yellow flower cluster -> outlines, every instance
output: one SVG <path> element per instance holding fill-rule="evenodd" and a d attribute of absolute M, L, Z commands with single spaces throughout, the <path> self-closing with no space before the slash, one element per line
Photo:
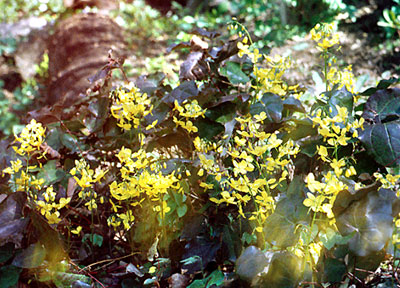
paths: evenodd
<path fill-rule="evenodd" d="M 28 165 L 32 158 L 33 152 L 41 151 L 41 146 L 45 139 L 45 129 L 42 124 L 33 119 L 25 126 L 20 134 L 15 136 L 15 142 L 20 143 L 19 147 L 13 146 L 13 148 L 18 155 L 24 156 L 25 160 L 25 163 L 18 159 L 14 161 L 11 161 L 11 166 L 4 169 L 2 172 L 11 176 L 10 183 L 14 190 L 15 191 L 22 191 L 27 193 L 29 204 L 36 208 L 47 220 L 49 224 L 58 224 L 61 220 L 59 210 L 65 207 L 69 202 L 71 198 L 60 198 L 57 204 L 55 193 L 52 186 L 47 187 L 45 192 L 40 194 L 45 180 L 41 178 L 39 179 L 33 174 L 37 167 L 36 165 Z"/>
<path fill-rule="evenodd" d="M 150 99 L 148 98 L 146 93 L 141 93 L 139 89 L 132 83 L 130 83 L 124 87 L 120 87 L 115 93 L 116 98 L 114 103 L 111 107 L 111 115 L 119 121 L 117 125 L 125 130 L 130 130 L 133 124 L 133 128 L 138 128 L 142 119 L 146 116 L 152 112 L 153 106 Z M 157 124 L 157 120 L 150 125 L 145 128 L 148 130 L 152 128 Z"/>
<path fill-rule="evenodd" d="M 256 48 L 251 51 L 250 46 L 247 44 L 248 40 L 246 36 L 242 41 L 237 44 L 239 50 L 238 55 L 240 57 L 247 55 L 251 60 L 253 64 L 256 64 L 260 58 L 265 58 L 264 68 L 262 67 L 260 68 L 255 65 L 253 67 L 253 72 L 256 77 L 257 83 L 257 88 L 259 92 L 264 93 L 270 92 L 281 96 L 285 96 L 291 89 L 295 90 L 296 87 L 292 87 L 287 85 L 285 81 L 283 81 L 282 77 L 286 70 L 290 68 L 292 64 L 289 58 L 285 58 L 278 55 L 271 57 L 260 53 Z"/>
<path fill-rule="evenodd" d="M 324 22 L 321 26 L 321 24 L 316 24 L 314 28 L 311 31 L 311 36 L 314 41 L 318 43 L 318 48 L 322 51 L 326 51 L 330 48 L 337 44 L 339 44 L 339 34 L 333 32 L 335 31 L 333 22 L 329 24 Z"/>
<path fill-rule="evenodd" d="M 62 220 L 58 217 L 60 217 L 60 213 L 58 210 L 62 209 L 64 207 L 70 202 L 71 198 L 63 198 L 63 197 L 59 199 L 59 203 L 56 203 L 56 194 L 53 190 L 52 186 L 46 188 L 46 190 L 43 194 L 43 196 L 44 200 L 41 200 L 35 201 L 37 205 L 37 209 L 40 210 L 40 213 L 45 216 L 49 224 L 57 224 Z"/>
<path fill-rule="evenodd" d="M 204 169 L 208 175 L 214 175 L 216 180 L 220 182 L 223 191 L 218 195 L 221 197 L 211 197 L 209 200 L 219 205 L 223 203 L 237 206 L 239 214 L 246 219 L 246 216 L 243 209 L 249 201 L 253 200 L 257 208 L 248 218 L 256 223 L 255 231 L 262 232 L 262 225 L 275 208 L 275 202 L 271 194 L 271 190 L 276 188 L 280 182 L 286 180 L 289 174 L 289 167 L 292 163 L 291 156 L 295 157 L 299 151 L 299 147 L 290 140 L 284 143 L 278 138 L 276 133 L 267 133 L 263 131 L 263 125 L 261 125 L 266 118 L 265 111 L 258 115 L 235 118 L 240 124 L 240 129 L 236 130 L 231 142 L 225 145 L 222 141 L 218 144 L 210 145 L 207 150 L 201 147 L 199 139 L 195 140 L 195 146 L 198 150 L 201 167 L 201 177 Z M 233 166 L 229 169 L 223 171 L 217 164 L 227 157 L 231 158 Z M 209 150 L 214 152 L 206 154 Z"/>
<path fill-rule="evenodd" d="M 331 117 L 319 110 L 313 115 L 312 119 L 314 126 L 318 124 L 318 133 L 323 137 L 323 141 L 327 144 L 317 146 L 317 152 L 323 162 L 329 163 L 332 170 L 324 174 L 321 181 L 316 180 L 314 174 L 310 173 L 306 180 L 307 186 L 310 191 L 303 203 L 307 207 L 316 212 L 321 212 L 327 215 L 331 224 L 335 224 L 334 216 L 332 210 L 333 204 L 339 192 L 348 188 L 343 182 L 339 180 L 343 175 L 347 178 L 357 174 L 353 165 L 347 166 L 349 160 L 344 158 L 340 159 L 336 157 L 332 159 L 328 150 L 332 150 L 334 155 L 337 155 L 336 152 L 339 146 L 348 146 L 348 141 L 352 138 L 346 135 L 352 133 L 353 138 L 358 136 L 357 129 L 363 129 L 364 119 L 354 120 L 351 124 L 347 109 L 348 108 L 335 106 L 337 113 L 335 116 Z"/>
<path fill-rule="evenodd" d="M 357 129 L 363 129 L 364 118 L 360 118 L 360 120 L 355 120 L 351 124 L 349 120 L 350 119 L 349 114 L 346 107 L 339 107 L 337 104 L 335 107 L 337 112 L 336 116 L 330 117 L 320 109 L 312 115 L 313 126 L 318 125 L 318 132 L 329 145 L 336 147 L 339 145 L 346 146 L 351 137 L 347 136 L 348 132 L 352 133 L 352 137 L 357 137 L 358 133 Z M 324 161 L 327 154 L 323 147 L 322 150 L 319 150 L 319 154 Z M 332 109 L 330 112 L 332 113 Z"/>
<path fill-rule="evenodd" d="M 161 170 L 160 159 L 157 159 L 154 154 L 147 153 L 142 148 L 135 152 L 128 148 L 123 147 L 117 155 L 121 165 L 120 170 L 122 181 L 114 181 L 109 185 L 111 196 L 120 203 L 125 203 L 124 207 L 134 207 L 140 204 L 146 199 L 155 203 L 154 210 L 160 213 L 161 217 L 164 218 L 165 214 L 169 212 L 170 208 L 168 207 L 164 196 L 167 195 L 169 190 L 182 191 L 179 184 L 178 179 L 175 175 L 175 171 L 170 174 L 164 175 Z M 134 216 L 129 208 L 125 213 L 121 213 L 111 216 L 108 221 L 108 224 L 116 228 L 122 223 L 126 229 L 130 228 L 135 220 Z M 114 212 L 118 212 L 122 205 L 116 205 L 110 199 Z"/>
<path fill-rule="evenodd" d="M 332 90 L 335 85 L 337 85 L 337 88 L 340 89 L 344 86 L 350 92 L 354 94 L 355 84 L 355 80 L 354 75 L 352 72 L 352 67 L 353 66 L 349 65 L 342 71 L 339 70 L 333 67 L 331 67 L 327 74 L 327 80 L 329 83 L 329 90 Z"/>
<path fill-rule="evenodd" d="M 98 166 L 95 170 L 91 169 L 89 164 L 83 159 L 75 160 L 75 167 L 70 170 L 70 173 L 74 178 L 77 184 L 81 189 L 78 195 L 81 199 L 86 200 L 85 206 L 87 206 L 90 211 L 97 209 L 97 205 L 96 200 L 98 196 L 96 192 L 93 189 L 93 185 L 98 182 L 104 177 L 108 170 L 104 170 L 99 167 Z M 104 202 L 103 198 L 100 198 L 100 202 Z M 79 174 L 80 178 L 75 175 Z"/>
<path fill-rule="evenodd" d="M 398 192 L 396 192 L 397 197 L 400 197 L 400 193 L 399 186 L 400 175 L 393 175 L 389 173 L 385 175 L 384 175 L 380 173 L 376 172 L 373 174 L 376 179 L 382 184 L 381 188 L 390 189 Z"/>
<path fill-rule="evenodd" d="M 22 131 L 19 136 L 15 136 L 15 142 L 20 142 L 20 148 L 13 146 L 13 148 L 17 154 L 23 156 L 26 154 L 30 155 L 34 151 L 39 151 L 41 146 L 44 141 L 45 133 L 45 129 L 41 123 L 36 122 L 33 118 L 30 123 L 24 127 Z"/>
<path fill-rule="evenodd" d="M 184 117 L 184 120 L 179 120 L 177 117 L 173 116 L 173 120 L 176 124 L 176 125 L 180 126 L 184 129 L 190 133 L 195 133 L 199 130 L 198 129 L 197 127 L 193 125 L 193 123 L 190 119 L 195 119 L 201 116 L 202 117 L 204 118 L 205 116 L 206 109 L 202 109 L 200 105 L 198 104 L 197 100 L 189 101 L 186 100 L 182 102 L 183 106 L 180 105 L 176 99 L 174 102 L 174 111 L 178 111 L 180 117 Z"/>
<path fill-rule="evenodd" d="M 264 55 L 264 57 L 266 60 L 266 66 L 269 68 L 259 68 L 254 64 L 253 70 L 255 76 L 261 92 L 264 93 L 268 92 L 279 95 L 282 97 L 285 96 L 292 87 L 288 86 L 286 82 L 282 78 L 286 70 L 290 68 L 292 64 L 289 58 L 282 57 L 276 54 L 274 58 Z"/>

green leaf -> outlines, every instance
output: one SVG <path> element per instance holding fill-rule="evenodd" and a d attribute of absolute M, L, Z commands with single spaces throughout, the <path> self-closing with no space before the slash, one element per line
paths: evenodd
<path fill-rule="evenodd" d="M 187 206 L 188 205 L 184 204 L 180 206 L 178 206 L 177 211 L 178 217 L 180 218 L 184 216 L 186 214 L 187 210 Z"/>
<path fill-rule="evenodd" d="M 262 251 L 258 248 L 254 246 L 248 246 L 243 252 L 236 261 L 235 266 L 235 270 L 238 276 L 242 279 L 249 282 L 253 282 L 257 275 L 263 271 L 265 267 L 269 264 L 269 260 Z"/>
<path fill-rule="evenodd" d="M 74 153 L 80 151 L 80 149 L 84 149 L 84 147 L 80 147 L 81 144 L 78 142 L 77 137 L 70 134 L 64 133 L 66 134 L 62 134 L 61 139 L 62 144 L 72 152 Z"/>
<path fill-rule="evenodd" d="M 17 267 L 10 265 L 8 266 L 4 266 L 0 268 L 0 288 L 8 288 L 13 286 L 17 284 L 22 268 Z"/>
<path fill-rule="evenodd" d="M 213 285 L 214 285 L 218 286 L 223 284 L 224 278 L 224 274 L 219 270 L 215 270 L 207 277 L 208 281 L 207 282 L 207 286 L 205 287 L 210 287 Z"/>
<path fill-rule="evenodd" d="M 268 121 L 278 123 L 281 121 L 282 117 L 283 103 L 280 97 L 280 96 L 270 93 L 266 93 L 259 102 L 255 103 L 250 106 L 250 112 L 251 116 L 258 115 L 262 112 L 265 112 L 267 116 Z"/>
<path fill-rule="evenodd" d="M 89 106 L 88 107 L 88 112 L 85 117 L 83 121 L 85 125 L 86 128 L 92 133 L 99 131 L 102 128 L 108 117 L 109 97 L 102 97 L 96 101 L 90 102 Z"/>
<path fill-rule="evenodd" d="M 369 125 L 365 125 L 365 129 L 360 132 L 360 140 L 366 148 L 368 153 L 374 157 L 375 161 L 384 166 L 396 166 L 400 164 L 400 89 L 394 89 L 379 90 L 370 96 L 364 106 L 364 111 L 362 116 Z"/>
<path fill-rule="evenodd" d="M 217 135 L 224 131 L 224 126 L 216 122 L 212 121 L 207 118 L 202 118 L 197 120 L 193 123 L 198 127 L 199 138 L 205 138 L 209 140 L 211 140 Z"/>
<path fill-rule="evenodd" d="M 379 123 L 378 124 L 370 125 L 365 126 L 363 131 L 360 133 L 359 138 L 367 150 L 369 154 L 373 156 L 375 161 L 380 164 L 387 167 L 400 165 L 400 120 L 383 124 Z"/>
<path fill-rule="evenodd" d="M 235 104 L 231 102 L 225 102 L 221 104 L 213 107 L 212 108 L 208 108 L 205 114 L 206 117 L 221 124 L 225 124 L 228 122 L 233 120 L 236 116 L 236 111 L 237 109 Z"/>
<path fill-rule="evenodd" d="M 364 106 L 364 111 L 362 115 L 364 119 L 370 122 L 378 123 L 383 122 L 390 122 L 390 117 L 400 116 L 400 89 L 397 88 L 395 89 L 380 90 L 370 96 Z"/>
<path fill-rule="evenodd" d="M 378 90 L 382 89 L 386 89 L 392 85 L 400 82 L 400 78 L 399 78 L 391 77 L 393 78 L 382 80 L 381 80 L 377 86 L 378 87 L 369 88 L 359 94 L 366 96 L 370 96 L 377 92 Z"/>
<path fill-rule="evenodd" d="M 283 198 L 277 202 L 276 208 L 273 214 L 269 216 L 265 222 L 264 228 L 265 238 L 271 244 L 278 247 L 283 248 L 294 245 L 298 238 L 296 233 L 294 233 L 298 224 L 303 223 L 309 219 L 308 209 L 303 204 L 304 199 L 303 192 L 304 184 L 301 180 L 301 177 L 297 176 L 293 180 L 289 186 L 287 192 L 287 197 Z"/>
<path fill-rule="evenodd" d="M 365 256 L 382 250 L 390 239 L 393 231 L 393 226 L 392 207 L 395 197 L 393 191 L 381 188 L 377 191 L 373 191 L 363 195 L 364 197 L 357 201 L 350 202 L 348 207 L 337 215 L 335 214 L 337 220 L 336 224 L 340 233 L 343 235 L 355 234 L 349 241 L 349 248 L 356 256 Z"/>
<path fill-rule="evenodd" d="M 346 272 L 346 266 L 344 262 L 334 258 L 326 258 L 324 262 L 323 277 L 323 281 L 325 282 L 336 283 L 341 281 L 343 277 L 343 276 Z"/>
<path fill-rule="evenodd" d="M 286 251 L 282 252 L 276 252 L 273 256 L 266 276 L 262 278 L 261 282 L 259 287 L 280 288 L 288 288 L 297 287 L 300 279 L 301 273 L 301 269 L 303 261 L 302 259 Z"/>
<path fill-rule="evenodd" d="M 101 247 L 103 242 L 103 237 L 101 235 L 97 234 L 93 233 L 95 234 L 85 234 L 83 238 L 82 239 L 83 244 L 85 241 L 89 239 L 89 240 L 92 244 L 96 246 Z"/>
<path fill-rule="evenodd" d="M 90 278 L 87 276 L 79 274 L 68 273 L 60 272 L 53 272 L 53 276 L 52 279 L 54 283 L 58 288 L 63 287 L 81 287 L 85 288 L 88 287 L 92 287 L 88 284 L 90 283 Z M 75 285 L 78 283 L 83 283 L 79 286 Z"/>
<path fill-rule="evenodd" d="M 37 173 L 37 178 L 40 179 L 44 179 L 45 181 L 45 185 L 51 185 L 59 181 L 64 178 L 66 174 L 64 170 L 60 169 L 57 169 L 56 164 L 56 160 L 51 160 L 46 163 L 46 164 L 42 166 L 42 168 L 38 174 Z"/>
<path fill-rule="evenodd" d="M 40 242 L 36 242 L 38 243 L 32 244 L 27 248 L 16 255 L 12 262 L 13 265 L 17 267 L 26 268 L 36 268 L 40 266 L 43 262 L 45 258 L 46 254 L 46 250 L 45 249 Z"/>
<path fill-rule="evenodd" d="M 338 90 L 334 90 L 327 92 L 325 92 L 325 94 L 329 99 L 328 104 L 329 106 L 332 110 L 331 116 L 336 116 L 338 112 L 336 108 L 336 105 L 340 107 L 345 107 L 349 113 L 350 115 L 353 110 L 353 94 L 350 92 L 344 87 L 342 89 Z"/>
<path fill-rule="evenodd" d="M 199 279 L 192 282 L 187 288 L 208 288 L 213 286 L 214 285 L 218 286 L 217 287 L 223 284 L 224 276 L 224 275 L 221 271 L 217 270 L 215 270 L 207 277 L 203 279 Z"/>
<path fill-rule="evenodd" d="M 241 68 L 240 64 L 233 62 L 226 62 L 225 66 L 221 67 L 220 70 L 220 74 L 228 78 L 229 81 L 234 85 L 242 84 L 246 83 L 250 81 L 250 79 L 241 69 Z"/>
<path fill-rule="evenodd" d="M 304 113 L 306 112 L 305 109 L 300 101 L 300 100 L 297 99 L 291 96 L 287 98 L 283 101 L 283 104 L 284 108 L 288 110 L 293 111 Z"/>
<path fill-rule="evenodd" d="M 193 81 L 186 81 L 180 84 L 181 85 L 174 89 L 167 95 L 163 97 L 161 101 L 167 104 L 173 104 L 176 99 L 180 105 L 184 100 L 185 100 L 189 98 L 195 98 L 199 93 L 195 82 Z"/>
<path fill-rule="evenodd" d="M 3 244 L 8 242 L 12 242 L 19 245 L 24 233 L 24 230 L 29 221 L 28 218 L 23 218 L 22 211 L 26 200 L 26 196 L 24 192 L 15 192 L 7 197 L 7 198 L 0 203 L 0 243 Z"/>

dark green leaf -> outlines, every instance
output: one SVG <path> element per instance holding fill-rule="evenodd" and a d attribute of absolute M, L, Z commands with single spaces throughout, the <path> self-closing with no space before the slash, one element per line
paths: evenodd
<path fill-rule="evenodd" d="M 24 230 L 28 222 L 27 218 L 24 219 L 22 213 L 22 209 L 25 205 L 26 197 L 25 193 L 21 192 L 15 192 L 7 197 L 7 198 L 0 203 L 0 246 L 8 242 L 12 242 L 19 245 L 22 239 Z"/>
<path fill-rule="evenodd" d="M 199 92 L 197 88 L 196 83 L 193 81 L 186 81 L 179 84 L 181 85 L 172 90 L 169 94 L 164 97 L 163 97 L 161 101 L 167 104 L 173 104 L 176 99 L 180 105 L 184 100 L 185 100 L 189 98 L 193 98 L 197 96 Z"/>
<path fill-rule="evenodd" d="M 4 245 L 0 247 L 0 263 L 6 262 L 8 260 L 13 256 L 14 250 L 14 243 L 9 242 Z"/>
<path fill-rule="evenodd" d="M 246 83 L 250 81 L 250 79 L 242 70 L 240 64 L 233 62 L 226 62 L 225 66 L 221 67 L 220 70 L 220 74 L 228 78 L 229 81 L 234 85 L 242 84 Z"/>
<path fill-rule="evenodd" d="M 362 117 L 366 120 L 373 123 L 390 122 L 385 119 L 391 116 L 391 115 L 400 117 L 400 89 L 388 89 L 386 90 L 379 90 L 371 96 L 368 99 L 364 106 L 364 111 Z"/>
<path fill-rule="evenodd" d="M 83 147 L 78 145 L 81 145 L 78 141 L 76 137 L 70 134 L 64 133 L 66 134 L 62 134 L 61 139 L 62 144 L 72 152 L 78 152 L 83 149 L 85 148 Z"/>
<path fill-rule="evenodd" d="M 396 78 L 392 77 L 392 78 L 385 80 L 381 80 L 377 86 L 378 87 L 372 88 L 370 88 L 360 93 L 362 95 L 366 96 L 370 96 L 375 93 L 379 90 L 382 89 L 386 89 L 390 86 L 394 84 L 396 84 L 400 82 L 400 78 Z"/>
<path fill-rule="evenodd" d="M 301 269 L 303 261 L 304 260 L 286 251 L 282 252 L 277 252 L 273 255 L 269 269 L 267 275 L 263 277 L 258 287 L 281 288 L 290 288 L 297 287 L 300 279 L 301 273 Z"/>
<path fill-rule="evenodd" d="M 7 288 L 12 287 L 17 284 L 20 274 L 22 270 L 21 268 L 10 265 L 8 266 L 4 266 L 0 268 L 0 288 Z"/>
<path fill-rule="evenodd" d="M 224 130 L 224 126 L 216 122 L 210 120 L 206 118 L 201 118 L 197 120 L 196 120 L 194 124 L 198 127 L 199 133 L 200 138 L 205 138 L 211 140 L 217 135 L 223 132 Z"/>
<path fill-rule="evenodd" d="M 323 277 L 323 281 L 326 282 L 334 283 L 339 282 L 342 280 L 343 276 L 346 272 L 346 266 L 344 262 L 334 258 L 326 258 L 324 262 Z"/>
<path fill-rule="evenodd" d="M 236 267 L 236 272 L 240 278 L 246 281 L 251 282 L 256 278 L 258 274 L 262 272 L 269 263 L 270 259 L 268 259 L 262 251 L 258 248 L 254 246 L 248 246 L 243 252 L 237 260 L 235 265 Z"/>
<path fill-rule="evenodd" d="M 284 108 L 288 110 L 293 111 L 304 113 L 306 112 L 301 102 L 297 99 L 291 96 L 287 98 L 283 101 L 283 104 Z"/>
<path fill-rule="evenodd" d="M 40 242 L 36 242 L 38 243 L 32 244 L 29 247 L 17 254 L 13 260 L 12 264 L 17 267 L 26 268 L 36 268 L 40 266 L 43 262 L 45 258 L 46 254 L 46 250 L 45 249 Z"/>
<path fill-rule="evenodd" d="M 235 104 L 231 102 L 226 102 L 212 108 L 208 108 L 205 114 L 205 116 L 212 120 L 224 125 L 226 123 L 233 120 L 236 116 L 236 111 L 237 109 Z"/>
<path fill-rule="evenodd" d="M 330 109 L 331 107 L 332 111 L 332 116 L 338 115 L 337 114 L 337 112 L 336 105 L 340 107 L 345 107 L 350 114 L 352 110 L 353 112 L 353 94 L 350 92 L 344 87 L 342 89 L 338 90 L 333 90 L 328 92 L 324 92 L 329 99 L 328 104 Z"/>
<path fill-rule="evenodd" d="M 56 164 L 56 160 L 51 160 L 46 163 L 46 164 L 42 166 L 42 168 L 38 174 L 37 173 L 37 178 L 40 179 L 44 179 L 45 181 L 45 185 L 50 185 L 55 183 L 56 182 L 61 180 L 66 175 L 64 170 L 60 169 L 57 169 Z"/>
<path fill-rule="evenodd" d="M 352 252 L 359 256 L 365 256 L 381 250 L 391 238 L 393 230 L 393 225 L 392 206 L 394 199 L 394 192 L 386 189 L 380 189 L 377 191 L 370 192 L 358 201 L 352 202 L 350 204 L 340 215 L 335 215 L 337 220 L 337 226 L 341 234 L 345 236 L 354 233 L 354 237 L 349 240 L 349 247 Z"/>
<path fill-rule="evenodd" d="M 268 121 L 278 123 L 280 122 L 282 118 L 283 102 L 280 97 L 280 96 L 270 93 L 266 93 L 259 102 L 255 103 L 250 106 L 250 114 L 254 116 L 254 115 L 258 115 L 262 112 L 265 112 L 267 116 Z"/>
<path fill-rule="evenodd" d="M 368 153 L 374 157 L 375 161 L 384 166 L 396 166 L 400 164 L 400 120 L 392 121 L 384 124 L 380 123 L 365 126 L 363 131 L 360 132 L 359 139 L 367 149 Z"/>
<path fill-rule="evenodd" d="M 107 97 L 103 97 L 94 101 L 89 103 L 88 110 L 89 112 L 83 120 L 86 127 L 89 131 L 91 133 L 93 133 L 99 131 L 105 123 L 108 116 L 109 98 Z"/>
<path fill-rule="evenodd" d="M 79 274 L 68 273 L 60 272 L 53 272 L 53 279 L 52 279 L 54 283 L 57 287 L 73 287 L 71 286 L 77 287 L 78 283 L 82 283 L 83 284 L 79 287 L 86 288 L 84 287 L 89 287 L 91 286 L 87 283 L 90 283 L 90 278 L 87 276 Z"/>

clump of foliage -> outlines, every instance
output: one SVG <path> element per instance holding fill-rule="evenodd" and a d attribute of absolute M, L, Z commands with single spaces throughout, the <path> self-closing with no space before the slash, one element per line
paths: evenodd
<path fill-rule="evenodd" d="M 393 5 L 390 9 L 385 9 L 381 18 L 379 22 L 378 23 L 379 26 L 384 27 L 384 28 L 386 32 L 386 37 L 388 38 L 392 38 L 396 33 L 400 33 L 400 1 L 398 0 L 394 0 L 395 4 L 397 5 Z"/>
<path fill-rule="evenodd" d="M 400 90 L 388 88 L 399 79 L 382 80 L 378 86 L 356 95 L 351 67 L 337 67 L 334 55 L 341 41 L 330 24 L 317 24 L 310 33 L 320 52 L 325 91 L 306 104 L 301 100 L 306 88 L 285 78 L 285 71 L 292 68 L 290 59 L 276 55 L 264 55 L 255 47 L 247 29 L 235 20 L 230 27 L 243 34 L 235 40 L 221 41 L 216 33 L 198 30 L 189 42 L 178 44 L 170 49 L 189 49 L 190 53 L 180 67 L 180 84 L 174 88 L 164 82 L 164 75 L 157 74 L 139 78 L 135 83 L 125 83 L 111 91 L 108 84 L 113 69 L 121 69 L 122 64 L 113 59 L 93 79 L 99 86 L 72 107 L 54 106 L 31 112 L 32 119 L 12 143 L 2 142 L 3 152 L 0 159 L 3 175 L 1 182 L 4 198 L 0 204 L 2 265 L 0 273 L 7 273 L 10 285 L 33 278 L 36 282 L 53 283 L 60 288 L 73 284 L 85 287 L 91 282 L 103 288 L 108 283 L 127 287 L 164 286 L 177 274 L 186 274 L 187 287 L 225 287 L 229 281 L 236 287 L 294 287 L 311 283 L 356 283 L 365 277 L 364 272 L 376 269 L 387 255 L 398 256 L 398 213 L 400 149 L 398 142 Z"/>
<path fill-rule="evenodd" d="M 34 16 L 41 16 L 48 17 L 50 20 L 52 16 L 62 13 L 65 9 L 62 0 L 35 0 L 31 1 L 17 0 L 11 1 L 0 1 L 0 10 L 4 12 L 0 15 L 0 22 L 14 22 L 26 17 L 27 15 Z"/>

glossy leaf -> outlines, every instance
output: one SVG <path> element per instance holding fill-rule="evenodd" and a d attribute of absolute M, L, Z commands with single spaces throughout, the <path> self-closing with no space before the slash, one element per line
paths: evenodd
<path fill-rule="evenodd" d="M 377 87 L 369 88 L 359 94 L 366 96 L 370 96 L 377 92 L 378 90 L 385 89 L 389 88 L 391 85 L 396 84 L 400 82 L 400 78 L 391 77 L 393 78 L 381 80 L 378 84 Z"/>
<path fill-rule="evenodd" d="M 332 109 L 332 116 L 336 116 L 337 112 L 336 106 L 343 107 L 347 108 L 347 110 L 350 114 L 353 109 L 353 94 L 350 92 L 344 87 L 342 89 L 338 90 L 333 90 L 328 92 L 324 92 L 329 99 L 328 104 L 330 109 Z"/>
<path fill-rule="evenodd" d="M 257 287 L 282 288 L 288 288 L 297 287 L 300 279 L 301 273 L 301 267 L 304 260 L 286 251 L 282 252 L 275 252 L 271 260 L 271 263 L 269 267 L 268 272 L 262 279 L 260 283 Z"/>
<path fill-rule="evenodd" d="M 246 83 L 250 81 L 250 79 L 242 70 L 240 64 L 239 64 L 235 62 L 226 62 L 224 66 L 220 68 L 220 74 L 226 77 L 227 77 L 231 84 L 235 85 L 242 84 Z"/>
<path fill-rule="evenodd" d="M 304 185 L 300 177 L 295 177 L 289 186 L 287 192 L 287 197 L 277 202 L 275 212 L 268 217 L 265 223 L 264 228 L 265 239 L 270 243 L 278 247 L 283 248 L 294 245 L 298 237 L 295 232 L 297 224 L 306 223 L 305 220 L 309 219 L 308 210 L 303 204 L 304 199 L 302 195 Z"/>
<path fill-rule="evenodd" d="M 46 163 L 46 164 L 42 166 L 42 168 L 38 174 L 37 173 L 37 178 L 40 179 L 44 179 L 45 181 L 45 185 L 51 185 L 65 177 L 66 174 L 65 171 L 56 167 L 56 160 L 51 160 Z"/>
<path fill-rule="evenodd" d="M 39 241 L 38 243 L 32 244 L 27 248 L 23 250 L 18 254 L 15 257 L 12 262 L 13 265 L 17 267 L 26 268 L 36 268 L 40 266 L 43 262 L 45 258 L 46 254 L 46 250 Z"/>
<path fill-rule="evenodd" d="M 196 85 L 194 81 L 186 81 L 179 84 L 181 85 L 172 90 L 169 94 L 162 98 L 162 102 L 166 103 L 167 104 L 173 104 L 176 99 L 180 105 L 184 100 L 191 98 L 193 98 L 197 96 L 199 92 Z"/>
<path fill-rule="evenodd" d="M 341 214 L 336 216 L 338 229 L 341 234 L 345 236 L 351 234 L 355 234 L 349 241 L 349 247 L 352 252 L 359 256 L 365 256 L 378 251 L 382 250 L 390 239 L 393 231 L 393 224 L 392 207 L 394 199 L 394 192 L 386 189 L 380 189 L 377 191 L 369 193 L 359 200 L 351 203 Z"/>
<path fill-rule="evenodd" d="M 364 111 L 362 117 L 366 120 L 370 122 L 377 123 L 383 123 L 390 122 L 390 116 L 396 120 L 395 116 L 398 116 L 398 120 L 400 117 L 400 89 L 388 89 L 386 90 L 379 90 L 368 98 L 368 99 L 364 106 Z"/>
<path fill-rule="evenodd" d="M 0 268 L 0 288 L 7 288 L 12 287 L 18 283 L 18 281 L 22 268 L 17 267 L 12 265 L 7 265 L 9 266 L 4 266 Z"/>
<path fill-rule="evenodd" d="M 258 115 L 262 112 L 265 112 L 267 116 L 268 121 L 278 123 L 281 121 L 282 117 L 283 106 L 283 102 L 279 96 L 275 94 L 269 93 L 264 94 L 264 95 L 260 101 L 255 103 L 250 106 L 250 114 L 254 116 L 254 115 Z"/>
<path fill-rule="evenodd" d="M 374 157 L 375 161 L 384 166 L 390 167 L 391 166 L 396 166 L 400 164 L 400 120 L 387 123 L 380 123 L 372 125 L 366 125 L 364 129 L 360 134 L 359 138 L 370 154 Z"/>
<path fill-rule="evenodd" d="M 236 267 L 235 271 L 241 279 L 245 280 L 249 282 L 253 282 L 256 278 L 258 274 L 262 272 L 268 265 L 270 261 L 260 249 L 254 246 L 248 246 L 243 252 L 237 260 L 235 265 Z"/>
<path fill-rule="evenodd" d="M 292 111 L 294 111 L 304 113 L 306 112 L 305 109 L 302 104 L 301 101 L 293 97 L 288 97 L 283 101 L 283 105 L 285 109 Z"/>
<path fill-rule="evenodd" d="M 15 192 L 7 197 L 7 198 L 0 203 L 0 246 L 8 242 L 12 242 L 18 245 L 22 239 L 24 230 L 28 222 L 28 218 L 23 218 L 22 212 L 26 199 L 25 193 L 21 192 Z"/>

